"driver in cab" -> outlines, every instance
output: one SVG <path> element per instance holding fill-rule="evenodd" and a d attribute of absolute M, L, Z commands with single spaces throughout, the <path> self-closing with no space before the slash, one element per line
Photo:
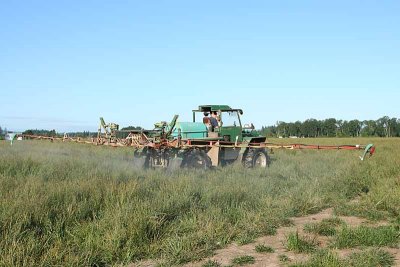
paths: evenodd
<path fill-rule="evenodd" d="M 203 123 L 205 123 L 208 127 L 210 129 L 208 130 L 213 132 L 216 127 L 217 129 L 219 125 L 218 120 L 217 112 L 213 111 L 215 112 L 211 112 L 211 117 L 208 117 L 208 113 L 206 112 L 204 112 L 204 116 L 205 116 L 203 119 Z"/>

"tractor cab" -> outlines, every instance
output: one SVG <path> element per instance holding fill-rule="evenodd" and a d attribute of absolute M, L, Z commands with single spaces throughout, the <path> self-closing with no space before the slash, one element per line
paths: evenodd
<path fill-rule="evenodd" d="M 208 133 L 208 138 L 218 138 L 223 141 L 230 142 L 240 142 L 243 140 L 242 127 L 240 116 L 244 112 L 240 109 L 233 109 L 227 105 L 203 105 L 199 106 L 197 110 L 193 110 L 193 122 L 201 122 L 207 125 Z M 214 127 L 210 127 L 210 119 L 212 113 L 216 113 L 216 118 L 218 122 L 218 126 Z M 209 116 L 205 116 L 206 113 Z"/>

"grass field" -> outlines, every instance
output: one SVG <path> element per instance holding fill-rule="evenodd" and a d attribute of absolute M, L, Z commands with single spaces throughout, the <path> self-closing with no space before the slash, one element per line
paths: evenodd
<path fill-rule="evenodd" d="M 400 210 L 400 139 L 336 139 L 301 139 L 302 143 L 341 144 L 374 143 L 378 149 L 372 158 L 361 162 L 358 157 L 362 151 L 274 151 L 272 165 L 266 170 L 248 170 L 236 165 L 208 171 L 181 170 L 170 173 L 160 170 L 140 170 L 133 168 L 131 149 L 102 147 L 69 143 L 52 143 L 44 141 L 27 141 L 15 142 L 13 148 L 5 141 L 0 141 L 0 266 L 100 266 L 128 264 L 147 259 L 153 259 L 164 266 L 179 265 L 208 257 L 217 249 L 222 248 L 231 243 L 246 244 L 263 235 L 274 235 L 278 228 L 290 224 L 289 218 L 315 213 L 332 206 L 338 215 L 351 215 L 366 218 L 371 221 L 386 220 L 388 224 L 378 229 L 363 227 L 355 229 L 340 225 L 338 230 L 327 230 L 333 241 L 328 249 L 310 249 L 311 259 L 298 266 L 382 266 L 382 257 L 389 267 L 393 262 L 387 259 L 392 258 L 380 247 L 395 247 L 399 246 Z M 346 260 L 338 259 L 331 251 L 344 247 L 348 248 L 357 247 L 363 250 Z M 319 226 L 310 226 L 310 231 L 319 230 Z M 364 251 L 370 259 L 365 265 Z M 278 142 L 288 142 L 294 140 L 270 140 Z M 283 266 L 290 264 L 282 261 Z"/>

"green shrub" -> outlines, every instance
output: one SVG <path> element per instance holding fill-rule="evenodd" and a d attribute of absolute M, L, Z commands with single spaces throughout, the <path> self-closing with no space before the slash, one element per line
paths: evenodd
<path fill-rule="evenodd" d="M 331 218 L 327 219 L 323 219 L 321 222 L 317 223 L 313 223 L 307 224 L 303 227 L 306 232 L 318 234 L 324 236 L 332 236 L 336 234 L 336 227 L 344 223 L 341 219 L 337 218 Z"/>
<path fill-rule="evenodd" d="M 246 256 L 241 256 L 237 257 L 232 260 L 232 263 L 237 266 L 243 266 L 241 265 L 251 264 L 255 263 L 255 260 L 253 256 L 245 255 Z"/>
<path fill-rule="evenodd" d="M 345 262 L 348 266 L 353 267 L 373 267 L 377 266 L 384 267 L 388 267 L 393 266 L 394 262 L 394 256 L 388 252 L 381 249 L 372 248 L 374 249 L 369 249 L 364 251 L 352 253 Z"/>
<path fill-rule="evenodd" d="M 258 244 L 257 246 L 256 244 L 255 250 L 256 252 L 261 253 L 271 253 L 275 252 L 274 248 L 262 244 Z"/>
<path fill-rule="evenodd" d="M 279 261 L 283 263 L 289 262 L 290 260 L 290 259 L 287 255 L 283 254 L 279 254 L 278 257 Z"/>
<path fill-rule="evenodd" d="M 339 258 L 337 254 L 331 251 L 323 249 L 316 251 L 307 262 L 290 265 L 290 267 L 346 267 L 343 263 Z"/>
<path fill-rule="evenodd" d="M 298 232 L 294 233 L 290 233 L 287 238 L 286 243 L 286 248 L 290 251 L 296 252 L 297 253 L 301 253 L 305 252 L 308 253 L 314 251 L 316 248 L 317 244 L 315 240 L 307 238 L 300 236 Z"/>

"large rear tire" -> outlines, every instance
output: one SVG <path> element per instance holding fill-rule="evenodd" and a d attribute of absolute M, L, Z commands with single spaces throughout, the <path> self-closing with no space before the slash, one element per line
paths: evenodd
<path fill-rule="evenodd" d="M 205 151 L 196 149 L 194 149 L 190 151 L 185 154 L 182 164 L 182 167 L 188 168 L 201 169 L 209 169 L 212 165 L 211 159 L 209 157 L 206 153 Z"/>
<path fill-rule="evenodd" d="M 248 148 L 243 158 L 243 163 L 244 167 L 249 168 L 265 168 L 269 166 L 270 160 L 266 150 L 263 148 Z"/>
<path fill-rule="evenodd" d="M 149 168 L 149 163 L 150 155 L 147 151 L 147 153 L 140 153 L 136 151 L 134 151 L 134 154 L 133 163 L 135 167 L 141 169 L 145 169 Z"/>

